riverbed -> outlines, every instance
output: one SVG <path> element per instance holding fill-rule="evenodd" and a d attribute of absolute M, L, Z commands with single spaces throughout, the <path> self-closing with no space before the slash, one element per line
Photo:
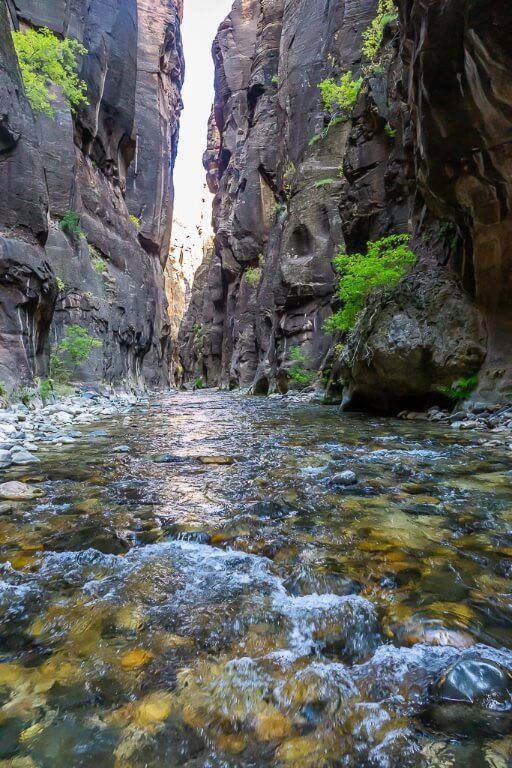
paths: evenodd
<path fill-rule="evenodd" d="M 431 424 L 340 413 L 337 407 L 209 392 L 169 395 L 84 428 L 74 444 L 40 449 L 38 465 L 6 468 L 1 477 L 38 486 L 45 495 L 31 501 L 0 504 L 0 766 L 19 768 L 251 768 L 337 768 L 505 768 L 512 764 L 510 673 L 512 669 L 512 449 L 505 437 L 491 447 L 485 434 Z M 472 662 L 493 673 L 481 682 L 495 687 L 477 700 L 455 704 L 445 695 L 451 669 L 470 677 Z"/>

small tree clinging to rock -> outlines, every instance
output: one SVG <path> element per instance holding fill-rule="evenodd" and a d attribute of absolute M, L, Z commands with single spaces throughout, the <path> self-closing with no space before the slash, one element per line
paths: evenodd
<path fill-rule="evenodd" d="M 73 111 L 86 103 L 87 85 L 77 74 L 79 56 L 86 54 L 88 50 L 75 39 L 68 38 L 60 39 L 49 29 L 45 28 L 39 30 L 13 31 L 12 36 L 17 55 L 27 97 L 34 111 L 43 113 L 52 118 L 55 114 L 52 104 L 56 96 L 49 91 L 52 84 L 59 87 L 66 102 Z"/>

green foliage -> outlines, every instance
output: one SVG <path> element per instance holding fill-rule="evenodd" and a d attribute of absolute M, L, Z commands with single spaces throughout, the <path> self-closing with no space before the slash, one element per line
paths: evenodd
<path fill-rule="evenodd" d="M 449 387 L 439 387 L 438 391 L 454 401 L 461 401 L 468 398 L 478 385 L 478 375 L 473 375 L 465 378 L 461 378 L 455 382 Z"/>
<path fill-rule="evenodd" d="M 60 343 L 52 352 L 50 358 L 50 368 L 51 378 L 60 383 L 67 383 L 71 375 L 79 364 L 85 362 L 90 356 L 94 348 L 98 348 L 102 346 L 102 342 L 91 336 L 87 330 L 81 326 L 77 325 L 66 326 L 64 339 Z"/>
<path fill-rule="evenodd" d="M 130 215 L 130 218 L 129 216 L 131 222 L 137 230 L 141 230 L 141 219 L 138 217 L 134 215 Z"/>
<path fill-rule="evenodd" d="M 290 378 L 302 388 L 304 388 L 311 385 L 316 376 L 315 372 L 306 369 L 307 359 L 300 347 L 296 346 L 291 348 L 289 352 L 289 358 L 293 363 L 289 371 Z"/>
<path fill-rule="evenodd" d="M 60 293 L 61 293 L 66 289 L 66 285 L 64 281 L 61 278 L 57 277 L 56 280 L 57 285 L 59 292 Z"/>
<path fill-rule="evenodd" d="M 12 394 L 12 399 L 15 401 L 20 401 L 24 406 L 28 407 L 33 397 L 33 393 L 24 385 L 19 385 Z"/>
<path fill-rule="evenodd" d="M 197 378 L 194 383 L 194 387 L 196 390 L 200 390 L 204 388 L 204 383 L 202 378 Z"/>
<path fill-rule="evenodd" d="M 255 285 L 259 283 L 262 276 L 262 272 L 261 268 L 257 267 L 248 267 L 244 273 L 245 280 L 251 285 Z"/>
<path fill-rule="evenodd" d="M 329 186 L 333 184 L 335 180 L 331 179 L 322 179 L 315 182 L 315 188 L 324 188 Z"/>
<path fill-rule="evenodd" d="M 263 268 L 264 267 L 266 262 L 265 256 L 262 252 L 258 254 L 258 261 L 261 268 Z"/>
<path fill-rule="evenodd" d="M 107 270 L 107 263 L 103 257 L 97 254 L 94 254 L 91 260 L 91 263 L 94 270 L 99 274 L 104 274 Z"/>
<path fill-rule="evenodd" d="M 378 11 L 376 16 L 368 28 L 363 33 L 363 38 L 362 53 L 369 59 L 373 61 L 377 55 L 381 45 L 385 28 L 388 24 L 397 18 L 396 8 L 394 4 L 393 0 L 379 0 Z"/>
<path fill-rule="evenodd" d="M 78 238 L 82 237 L 84 234 L 81 228 L 81 222 L 80 215 L 73 211 L 68 211 L 61 217 L 60 224 L 62 230 L 72 236 Z"/>
<path fill-rule="evenodd" d="M 43 113 L 53 118 L 55 114 L 52 104 L 56 97 L 49 90 L 52 84 L 59 87 L 66 102 L 74 111 L 86 102 L 87 84 L 78 77 L 77 70 L 78 57 L 88 52 L 77 40 L 69 38 L 60 39 L 47 28 L 39 30 L 29 29 L 23 32 L 19 31 L 11 32 L 17 55 L 27 97 L 34 111 Z"/>
<path fill-rule="evenodd" d="M 325 109 L 332 114 L 337 114 L 343 119 L 348 119 L 361 89 L 363 82 L 363 78 L 354 78 L 352 72 L 348 71 L 342 75 L 338 83 L 334 78 L 328 78 L 322 81 L 318 86 L 321 92 L 323 104 Z"/>
<path fill-rule="evenodd" d="M 279 78 L 277 74 L 274 74 L 271 79 L 271 83 L 275 85 L 278 85 L 279 83 Z"/>
<path fill-rule="evenodd" d="M 326 137 L 326 133 L 327 132 L 323 131 L 322 132 L 311 137 L 311 138 L 308 143 L 308 146 L 311 147 L 313 146 L 321 140 Z"/>
<path fill-rule="evenodd" d="M 5 383 L 2 381 L 0 381 L 0 400 L 4 400 L 5 401 L 8 395 L 7 389 Z"/>
<path fill-rule="evenodd" d="M 366 254 L 357 253 L 348 255 L 342 251 L 334 258 L 334 266 L 340 277 L 338 292 L 343 307 L 326 322 L 326 331 L 348 331 L 354 326 L 368 296 L 377 289 L 388 289 L 394 287 L 416 261 L 416 256 L 408 247 L 409 236 L 405 234 L 389 236 L 373 242 L 368 242 Z"/>
<path fill-rule="evenodd" d="M 387 135 L 390 139 L 395 137 L 397 133 L 396 129 L 393 129 L 392 126 L 388 123 L 386 123 L 385 127 L 384 125 L 384 130 Z"/>
<path fill-rule="evenodd" d="M 284 203 L 280 202 L 276 202 L 275 204 L 274 213 L 276 221 L 279 218 L 280 214 L 286 211 L 286 206 Z"/>
<path fill-rule="evenodd" d="M 283 177 L 283 187 L 287 197 L 290 197 L 292 188 L 293 180 L 296 173 L 296 167 L 291 161 L 287 166 L 284 172 Z"/>
<path fill-rule="evenodd" d="M 201 347 L 203 343 L 204 339 L 204 335 L 203 328 L 202 324 L 198 323 L 194 323 L 192 327 L 193 339 L 193 343 L 196 348 Z"/>
<path fill-rule="evenodd" d="M 52 379 L 41 379 L 39 382 L 39 393 L 44 405 L 50 400 L 54 393 L 54 383 Z"/>

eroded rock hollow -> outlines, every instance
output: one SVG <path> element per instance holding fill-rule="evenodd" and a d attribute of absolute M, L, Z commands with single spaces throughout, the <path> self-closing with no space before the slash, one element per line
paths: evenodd
<path fill-rule="evenodd" d="M 460 377 L 479 376 L 478 397 L 496 401 L 511 391 L 511 260 L 512 190 L 510 182 L 512 139 L 511 45 L 512 7 L 508 1 L 397 0 L 395 13 L 384 19 L 377 60 L 370 69 L 363 53 L 363 35 L 379 12 L 378 0 L 320 3 L 303 0 L 236 0 L 214 43 L 216 91 L 204 161 L 211 190 L 215 193 L 214 216 L 215 241 L 198 273 L 190 308 L 181 332 L 182 357 L 186 375 L 212 385 L 252 387 L 255 392 L 281 391 L 295 385 L 290 373 L 297 360 L 312 374 L 322 371 L 332 393 L 345 391 L 346 404 L 395 411 L 407 404 L 426 404 Z M 341 245 L 349 254 L 364 251 L 367 242 L 397 233 L 408 233 L 418 261 L 413 271 L 395 290 L 373 299 L 346 343 L 326 332 L 323 324 L 339 306 L 332 260 Z M 325 78 L 338 78 L 348 71 L 364 81 L 348 120 L 329 121 L 318 85 Z"/>

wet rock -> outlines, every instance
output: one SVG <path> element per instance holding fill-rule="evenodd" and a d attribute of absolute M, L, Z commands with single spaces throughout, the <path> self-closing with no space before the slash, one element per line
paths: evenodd
<path fill-rule="evenodd" d="M 491 661 L 479 659 L 462 659 L 454 663 L 441 678 L 437 685 L 437 696 L 440 701 L 451 702 L 463 702 L 468 704 L 500 702 L 512 709 L 512 676 L 510 671 Z"/>
<path fill-rule="evenodd" d="M 0 499 L 19 501 L 29 500 L 43 496 L 44 492 L 39 488 L 31 486 L 27 484 L 16 481 L 10 481 L 0 485 Z"/>
<path fill-rule="evenodd" d="M 330 483 L 335 486 L 351 486 L 357 484 L 358 480 L 357 475 L 353 471 L 348 470 L 341 472 L 337 473 L 330 478 Z"/>
<path fill-rule="evenodd" d="M 201 456 L 197 458 L 202 464 L 207 465 L 227 465 L 225 466 L 233 465 L 235 460 L 233 456 Z"/>
<path fill-rule="evenodd" d="M 121 445 L 119 446 L 118 446 L 113 449 L 113 453 L 129 453 L 131 448 L 127 445 Z"/>
<path fill-rule="evenodd" d="M 12 463 L 12 455 L 10 451 L 10 450 L 0 448 L 0 468 L 4 468 L 8 466 Z"/>
<path fill-rule="evenodd" d="M 13 449 L 12 456 L 12 463 L 16 465 L 25 465 L 39 462 L 40 459 L 27 451 L 23 450 L 19 450 L 15 451 Z"/>
<path fill-rule="evenodd" d="M 435 685 L 435 701 L 431 712 L 433 720 L 444 729 L 462 734 L 472 733 L 476 729 L 500 733 L 509 731 L 512 727 L 512 673 L 497 663 L 486 659 L 472 658 L 458 659 L 441 677 Z"/>
<path fill-rule="evenodd" d="M 161 464 L 166 464 L 179 463 L 185 461 L 184 457 L 180 457 L 173 454 L 160 454 L 152 458 L 154 463 Z"/>

